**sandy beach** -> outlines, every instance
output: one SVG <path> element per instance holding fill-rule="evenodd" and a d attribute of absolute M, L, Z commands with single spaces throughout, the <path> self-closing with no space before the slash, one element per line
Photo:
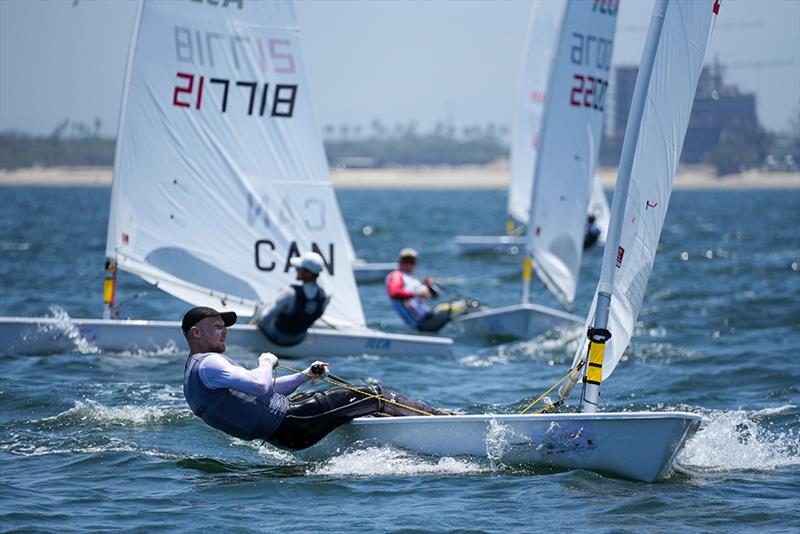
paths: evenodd
<path fill-rule="evenodd" d="M 331 177 L 336 188 L 390 189 L 497 189 L 506 188 L 508 184 L 508 164 L 503 162 L 484 166 L 399 168 L 367 169 L 331 169 Z M 753 171 L 716 178 L 711 167 L 688 167 L 680 169 L 674 184 L 674 189 L 800 189 L 800 172 L 780 173 Z M 0 186 L 110 186 L 112 172 L 110 167 L 39 167 L 10 171 L 0 170 Z M 599 170 L 600 183 L 606 188 L 613 188 L 616 177 L 616 168 L 603 168 Z"/>

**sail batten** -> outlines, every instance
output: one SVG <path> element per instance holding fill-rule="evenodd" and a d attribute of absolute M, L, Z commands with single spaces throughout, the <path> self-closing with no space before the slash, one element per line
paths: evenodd
<path fill-rule="evenodd" d="M 280 288 L 294 282 L 295 274 L 289 260 L 311 249 L 319 253 L 326 263 L 319 283 L 334 295 L 324 317 L 335 323 L 364 326 L 365 319 L 349 261 L 355 255 L 333 190 L 304 72 L 298 27 L 293 7 L 290 1 L 242 3 L 242 7 L 190 2 L 143 1 L 129 67 L 115 161 L 106 255 L 120 265 L 177 297 L 196 305 L 208 305 L 209 293 L 220 308 L 241 310 L 244 303 L 271 302 Z"/>

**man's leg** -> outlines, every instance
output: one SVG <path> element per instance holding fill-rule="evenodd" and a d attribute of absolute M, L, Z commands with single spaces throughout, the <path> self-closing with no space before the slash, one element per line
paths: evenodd
<path fill-rule="evenodd" d="M 388 401 L 383 403 L 381 413 L 392 416 L 419 416 L 428 414 L 431 415 L 449 415 L 445 412 L 437 409 L 421 401 L 401 394 L 391 389 L 384 386 L 379 386 L 382 397 Z"/>
<path fill-rule="evenodd" d="M 417 327 L 419 331 L 433 332 L 437 332 L 451 319 L 451 312 L 449 303 L 444 303 L 437 306 L 422 319 L 418 323 Z"/>
<path fill-rule="evenodd" d="M 316 443 L 337 427 L 357 417 L 374 414 L 380 411 L 383 403 L 377 399 L 356 393 L 343 388 L 333 388 L 328 390 L 317 392 L 309 397 L 296 401 L 290 402 L 286 417 L 269 441 L 280 447 L 296 450 L 306 448 Z M 354 388 L 376 396 L 380 395 L 380 389 L 376 386 L 359 385 Z"/>

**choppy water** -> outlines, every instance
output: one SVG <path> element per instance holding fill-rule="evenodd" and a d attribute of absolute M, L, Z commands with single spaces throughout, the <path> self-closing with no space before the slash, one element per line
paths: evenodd
<path fill-rule="evenodd" d="M 72 353 L 46 356 L 0 355 L 0 527 L 4 530 L 198 530 L 218 527 L 228 530 L 530 532 L 544 530 L 655 531 L 786 530 L 800 529 L 800 269 L 800 191 L 675 192 L 633 346 L 602 393 L 610 409 L 681 409 L 703 414 L 703 427 L 680 454 L 675 474 L 652 485 L 616 479 L 588 472 L 510 469 L 489 460 L 417 457 L 392 448 L 353 451 L 320 463 L 306 463 L 274 449 L 232 439 L 205 426 L 188 412 L 180 391 L 184 355 L 167 348 L 158 353 L 104 354 L 84 343 Z M 1 188 L 0 193 L 0 315 L 55 315 L 63 318 L 99 315 L 109 190 L 104 188 Z M 505 194 L 500 191 L 342 191 L 338 195 L 358 253 L 370 261 L 390 261 L 403 245 L 421 250 L 420 274 L 436 274 L 445 286 L 494 305 L 519 300 L 518 258 L 481 256 L 459 258 L 447 244 L 455 233 L 493 234 L 502 231 Z M 356 357 L 334 361 L 334 373 L 358 379 L 377 379 L 437 405 L 469 412 L 513 411 L 563 375 L 575 346 L 575 332 L 557 332 L 531 341 L 492 347 L 459 345 L 453 360 Z M 144 290 L 147 294 L 129 303 L 126 313 L 141 318 L 178 319 L 187 306 L 124 274 L 121 278 L 122 300 Z M 380 284 L 360 288 L 370 324 L 401 332 L 404 328 L 388 306 Z M 601 254 L 597 250 L 587 256 L 576 311 L 584 314 L 596 282 Z M 234 358 L 253 363 L 256 355 L 233 350 Z M 536 300 L 555 305 L 537 286 Z"/>

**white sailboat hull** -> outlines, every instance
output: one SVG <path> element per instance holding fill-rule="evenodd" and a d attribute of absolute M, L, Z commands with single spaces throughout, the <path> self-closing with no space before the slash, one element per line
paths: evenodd
<path fill-rule="evenodd" d="M 115 352 L 133 350 L 156 351 L 171 347 L 184 351 L 188 349 L 178 321 L 82 319 L 69 319 L 18 317 L 0 317 L 0 353 L 29 354 L 47 354 L 90 349 Z M 365 354 L 398 357 L 423 355 L 428 356 L 450 356 L 452 352 L 452 338 L 385 333 L 367 329 L 337 329 L 311 328 L 306 339 L 300 344 L 290 347 L 282 347 L 269 342 L 254 325 L 234 325 L 228 329 L 228 345 L 260 352 L 269 351 L 284 357 L 320 359 L 341 356 Z"/>
<path fill-rule="evenodd" d="M 678 450 L 700 425 L 701 417 L 695 414 L 679 412 L 650 413 L 645 411 L 624 413 L 513 415 L 475 415 L 360 418 L 338 428 L 314 446 L 297 454 L 307 458 L 319 459 L 338 454 L 352 447 L 391 446 L 406 449 L 418 454 L 442 457 L 465 457 L 489 458 L 495 462 L 510 466 L 537 465 L 569 469 L 585 469 L 640 481 L 651 482 L 669 473 Z"/>
<path fill-rule="evenodd" d="M 387 275 L 397 268 L 397 264 L 389 262 L 379 263 L 353 262 L 352 267 L 354 276 L 357 283 L 370 283 L 383 282 Z"/>
<path fill-rule="evenodd" d="M 555 327 L 568 325 L 583 326 L 585 322 L 583 318 L 566 312 L 534 304 L 521 304 L 473 312 L 453 319 L 450 324 L 461 335 L 471 337 L 509 337 L 523 339 L 531 339 Z"/>
<path fill-rule="evenodd" d="M 465 254 L 488 253 L 503 253 L 515 255 L 525 251 L 526 240 L 524 236 L 512 236 L 505 235 L 501 236 L 456 236 L 453 242 L 459 253 Z"/>

